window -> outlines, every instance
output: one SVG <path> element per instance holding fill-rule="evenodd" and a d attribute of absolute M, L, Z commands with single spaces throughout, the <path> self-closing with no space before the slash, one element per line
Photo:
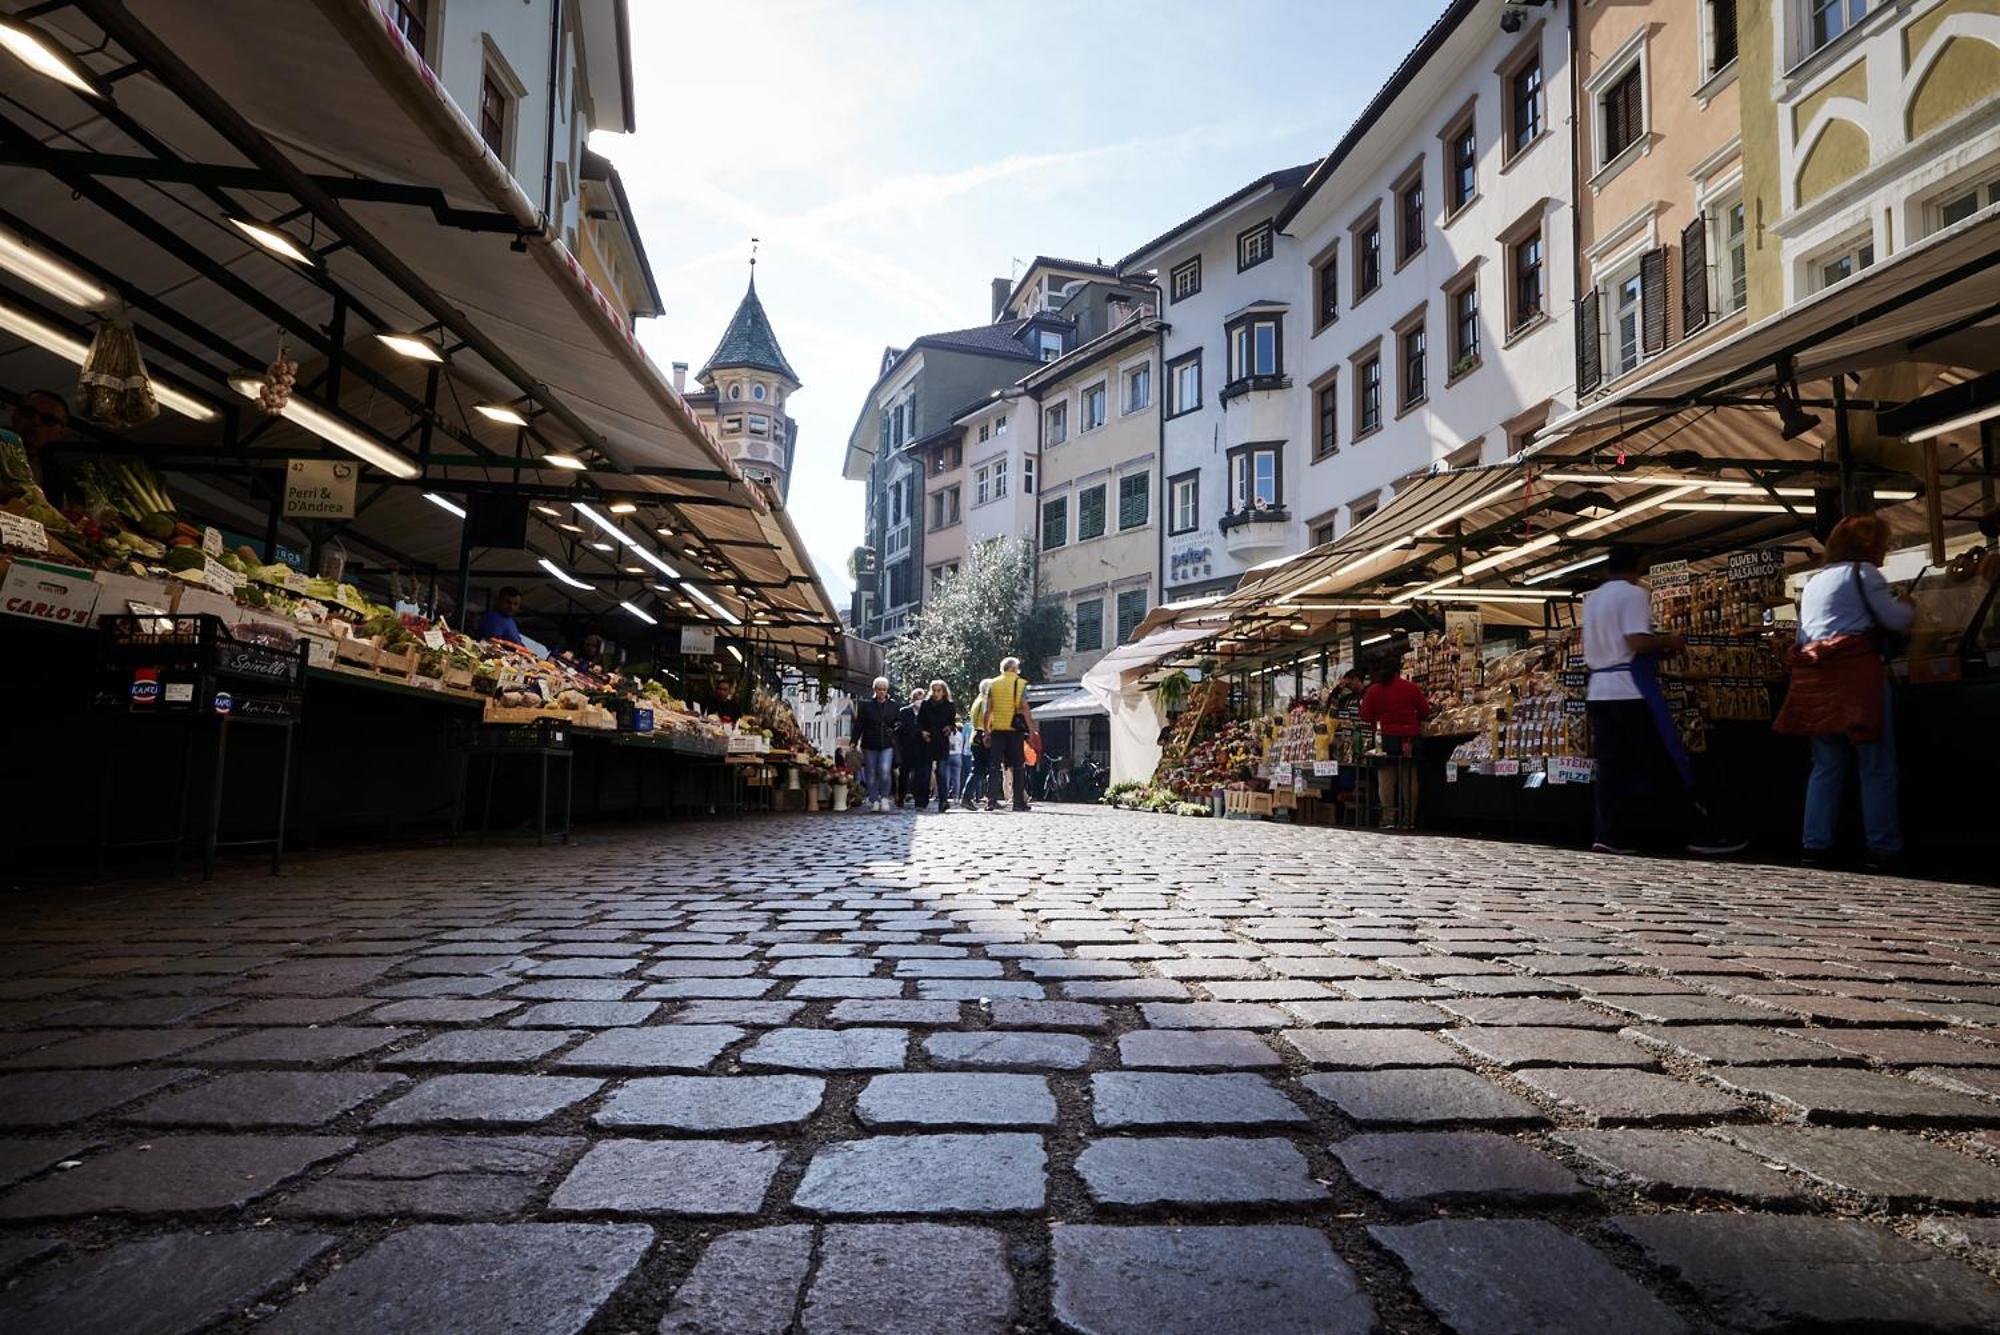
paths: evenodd
<path fill-rule="evenodd" d="M 1356 498 L 1349 503 L 1349 528 L 1350 532 L 1371 518 L 1380 507 L 1380 490 Z"/>
<path fill-rule="evenodd" d="M 1705 0 L 1704 6 L 1707 31 L 1707 50 L 1706 73 L 1712 76 L 1735 62 L 1738 56 L 1736 0 Z"/>
<path fill-rule="evenodd" d="M 975 496 L 974 501 L 975 507 L 1007 496 L 1007 460 L 1002 458 L 976 469 L 974 475 Z"/>
<path fill-rule="evenodd" d="M 1420 323 L 1399 332 L 1401 378 L 1400 391 L 1400 407 L 1405 410 L 1422 402 L 1426 396 L 1426 363 L 1427 337 L 1424 325 Z"/>
<path fill-rule="evenodd" d="M 1872 240 L 1852 245 L 1833 255 L 1819 258 L 1812 263 L 1817 287 L 1823 288 L 1844 280 L 1871 266 L 1875 260 Z"/>
<path fill-rule="evenodd" d="M 1861 21 L 1868 9 L 1868 0 L 1804 0 L 1806 18 L 1801 59 L 1830 44 Z"/>
<path fill-rule="evenodd" d="M 931 495 L 929 499 L 929 508 L 930 512 L 929 527 L 933 531 L 944 526 L 944 493 L 940 491 Z"/>
<path fill-rule="evenodd" d="M 889 606 L 901 606 L 914 601 L 911 562 L 901 561 L 892 566 L 890 570 L 890 585 Z"/>
<path fill-rule="evenodd" d="M 1720 305 L 1724 314 L 1743 310 L 1747 303 L 1747 284 L 1745 206 L 1741 196 L 1723 205 L 1720 223 L 1721 243 L 1719 282 Z"/>
<path fill-rule="evenodd" d="M 1036 460 L 1032 457 L 1023 458 L 1022 477 L 1022 494 L 1027 495 L 1033 495 L 1036 489 L 1035 478 Z"/>
<path fill-rule="evenodd" d="M 993 434 L 996 438 L 1007 433 L 1008 421 L 1007 415 L 1003 414 L 996 417 L 993 424 Z"/>
<path fill-rule="evenodd" d="M 1371 221 L 1359 235 L 1356 256 L 1356 294 L 1357 300 L 1370 294 L 1379 287 L 1381 280 L 1381 230 L 1379 224 Z"/>
<path fill-rule="evenodd" d="M 1420 162 L 1415 173 L 1397 188 L 1397 260 L 1399 267 L 1423 250 L 1425 243 L 1424 229 L 1425 215 L 1424 192 Z"/>
<path fill-rule="evenodd" d="M 1041 515 L 1041 545 L 1044 550 L 1056 549 L 1065 546 L 1068 540 L 1068 498 L 1064 496 L 1042 502 Z"/>
<path fill-rule="evenodd" d="M 770 418 L 762 414 L 750 414 L 747 419 L 748 432 L 751 436 L 762 437 L 768 437 L 770 433 Z"/>
<path fill-rule="evenodd" d="M 1191 532 L 1199 528 L 1199 472 L 1192 471 L 1177 475 L 1169 480 L 1169 533 L 1175 535 Z"/>
<path fill-rule="evenodd" d="M 1048 446 L 1060 445 L 1067 440 L 1067 402 L 1052 405 L 1045 410 L 1045 439 Z"/>
<path fill-rule="evenodd" d="M 1537 225 L 1533 230 L 1520 235 L 1507 245 L 1509 309 L 1507 315 L 1509 333 L 1515 332 L 1543 316 L 1545 300 L 1543 232 Z"/>
<path fill-rule="evenodd" d="M 1378 356 L 1372 356 L 1358 366 L 1357 379 L 1356 435 L 1360 436 L 1377 430 L 1381 425 L 1381 364 Z"/>
<path fill-rule="evenodd" d="M 1229 326 L 1229 381 L 1234 384 L 1256 377 L 1274 377 L 1282 374 L 1280 359 L 1281 340 L 1278 320 L 1275 316 L 1251 318 L 1239 321 Z"/>
<path fill-rule="evenodd" d="M 1336 535 L 1336 521 L 1330 518 L 1313 526 L 1310 535 L 1311 543 L 1313 547 L 1323 546 L 1333 541 Z"/>
<path fill-rule="evenodd" d="M 1447 379 L 1455 379 L 1471 371 L 1480 359 L 1479 312 L 1476 282 L 1468 279 L 1462 287 L 1447 292 L 1450 321 L 1450 365 Z"/>
<path fill-rule="evenodd" d="M 1315 429 L 1313 459 L 1317 461 L 1333 455 L 1338 450 L 1338 380 L 1330 379 L 1315 391 Z"/>
<path fill-rule="evenodd" d="M 1079 652 L 1097 651 L 1103 649 L 1103 599 L 1080 600 L 1075 606 L 1074 617 L 1074 649 Z"/>
<path fill-rule="evenodd" d="M 1477 192 L 1477 141 L 1474 121 L 1469 117 L 1448 136 L 1449 158 L 1447 165 L 1447 198 L 1449 213 L 1455 214 L 1471 201 Z"/>
<path fill-rule="evenodd" d="M 724 426 L 725 434 L 741 434 L 744 424 L 744 418 L 740 415 L 732 415 L 724 418 Z"/>
<path fill-rule="evenodd" d="M 389 6 L 391 21 L 397 29 L 421 55 L 427 55 L 427 23 L 426 14 L 427 0 L 390 0 Z"/>
<path fill-rule="evenodd" d="M 1088 431 L 1104 425 L 1107 411 L 1107 385 L 1101 381 L 1082 391 L 1080 431 Z"/>
<path fill-rule="evenodd" d="M 1201 259 L 1197 256 L 1173 267 L 1170 271 L 1170 301 L 1176 303 L 1195 295 L 1201 290 Z"/>
<path fill-rule="evenodd" d="M 507 139 L 513 100 L 498 71 L 489 66 L 484 72 L 480 89 L 479 110 L 479 126 L 481 137 L 489 148 L 504 162 L 508 159 Z"/>
<path fill-rule="evenodd" d="M 1331 250 L 1314 266 L 1315 288 L 1315 301 L 1314 332 L 1318 333 L 1337 319 L 1339 294 L 1338 279 L 1338 251 Z"/>
<path fill-rule="evenodd" d="M 1928 209 L 1931 225 L 1927 231 L 1936 231 L 1960 223 L 1983 209 L 2000 203 L 2000 180 L 1983 184 L 1953 187 L 1931 202 Z"/>
<path fill-rule="evenodd" d="M 1039 332 L 1039 357 L 1045 363 L 1059 359 L 1063 354 L 1063 341 L 1060 333 L 1045 330 Z"/>
<path fill-rule="evenodd" d="M 1105 483 L 1078 491 L 1077 540 L 1082 541 L 1101 537 L 1106 533 L 1107 515 L 1107 488 Z"/>
<path fill-rule="evenodd" d="M 1150 522 L 1150 472 L 1140 471 L 1122 476 L 1119 480 L 1119 512 L 1118 527 L 1121 532 L 1143 526 Z"/>
<path fill-rule="evenodd" d="M 1169 363 L 1167 367 L 1169 396 L 1167 404 L 1167 416 L 1172 417 L 1198 410 L 1201 405 L 1201 351 L 1197 350 Z"/>
<path fill-rule="evenodd" d="M 1125 387 L 1123 412 L 1127 414 L 1144 410 L 1150 405 L 1150 362 L 1132 368 L 1125 373 L 1124 383 Z"/>
<path fill-rule="evenodd" d="M 1231 512 L 1278 509 L 1282 504 L 1279 453 L 1277 445 L 1250 445 L 1237 447 L 1229 451 Z"/>
<path fill-rule="evenodd" d="M 957 562 L 947 562 L 928 568 L 930 592 L 934 595 L 941 591 L 943 587 L 958 571 L 959 566 Z"/>
<path fill-rule="evenodd" d="M 1636 369 L 1643 357 L 1641 339 L 1643 292 L 1640 274 L 1635 268 L 1626 276 L 1615 281 L 1612 288 L 1612 363 L 1614 377 Z"/>
<path fill-rule="evenodd" d="M 1643 64 L 1636 62 L 1599 95 L 1600 156 L 1597 163 L 1601 168 L 1619 157 L 1646 133 L 1643 92 Z"/>
<path fill-rule="evenodd" d="M 1537 54 L 1507 76 L 1507 134 L 1512 156 L 1524 150 L 1541 136 L 1543 125 L 1542 66 Z"/>
<path fill-rule="evenodd" d="M 991 466 L 993 482 L 993 495 L 995 500 L 1003 498 L 1008 494 L 1008 461 L 1004 458 L 996 460 Z"/>
<path fill-rule="evenodd" d="M 1271 258 L 1274 247 L 1274 236 L 1273 225 L 1269 222 L 1264 222 L 1240 234 L 1237 239 L 1237 264 L 1239 272 L 1255 266 Z"/>
<path fill-rule="evenodd" d="M 1121 590 L 1116 597 L 1117 632 L 1118 642 L 1122 644 L 1130 641 L 1138 626 L 1146 616 L 1146 590 L 1142 588 Z"/>
<path fill-rule="evenodd" d="M 989 440 L 989 426 L 986 424 L 981 424 L 978 433 L 978 441 L 983 443 Z"/>

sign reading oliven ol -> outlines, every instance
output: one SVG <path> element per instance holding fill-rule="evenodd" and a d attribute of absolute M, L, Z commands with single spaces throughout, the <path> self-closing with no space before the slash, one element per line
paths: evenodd
<path fill-rule="evenodd" d="M 355 495 L 360 465 L 348 461 L 293 459 L 288 462 L 283 512 L 286 517 L 321 519 L 352 519 L 355 515 Z"/>

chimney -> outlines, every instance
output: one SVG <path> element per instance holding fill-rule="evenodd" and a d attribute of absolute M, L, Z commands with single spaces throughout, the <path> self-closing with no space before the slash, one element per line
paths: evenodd
<path fill-rule="evenodd" d="M 687 374 L 690 365 L 686 362 L 676 361 L 671 364 L 673 385 L 676 392 L 684 394 Z"/>
<path fill-rule="evenodd" d="M 1010 279 L 996 277 L 991 282 L 992 304 L 992 319 L 997 322 L 1002 314 L 1009 294 L 1013 285 Z"/>

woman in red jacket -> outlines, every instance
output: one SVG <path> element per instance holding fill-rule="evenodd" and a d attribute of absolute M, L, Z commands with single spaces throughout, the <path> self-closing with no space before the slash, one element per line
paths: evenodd
<path fill-rule="evenodd" d="M 1418 792 L 1418 773 L 1415 759 L 1416 739 L 1433 709 L 1421 689 L 1400 675 L 1400 660 L 1392 656 L 1381 661 L 1373 675 L 1373 682 L 1361 699 L 1359 710 L 1363 723 L 1378 725 L 1385 757 L 1378 771 L 1378 789 L 1382 808 L 1380 823 L 1382 829 L 1414 829 Z"/>

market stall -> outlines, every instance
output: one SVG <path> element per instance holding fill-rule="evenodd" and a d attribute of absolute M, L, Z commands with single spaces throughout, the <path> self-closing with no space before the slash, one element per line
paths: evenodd
<path fill-rule="evenodd" d="M 745 478 L 635 341 L 628 318 L 607 300 L 396 29 L 366 0 L 280 6 L 225 0 L 195 10 L 164 0 L 81 0 L 12 24 L 17 53 L 0 138 L 0 409 L 15 429 L 0 439 L 0 658 L 16 698 L 37 702 L 20 727 L 40 777 L 10 808 L 9 864 L 72 863 L 80 823 L 67 813 L 111 765 L 86 739 L 133 712 L 197 720 L 213 759 L 182 770 L 123 763 L 120 824 L 186 824 L 188 782 L 217 793 L 206 837 L 265 822 L 266 757 L 224 748 L 234 724 L 277 709 L 244 671 L 253 647 L 296 650 L 307 666 L 290 717 L 288 830 L 295 841 L 451 828 L 468 802 L 460 755 L 481 729 L 560 729 L 574 813 L 733 810 L 818 757 L 786 751 L 784 765 L 728 766 L 755 688 L 786 668 L 828 682 L 843 666 L 841 624 L 774 492 Z M 117 673 L 104 648 L 123 618 L 164 662 L 202 664 L 191 681 Z M 523 784 L 501 777 L 493 825 L 517 826 Z M 502 591 L 518 591 L 520 608 L 495 621 Z"/>

